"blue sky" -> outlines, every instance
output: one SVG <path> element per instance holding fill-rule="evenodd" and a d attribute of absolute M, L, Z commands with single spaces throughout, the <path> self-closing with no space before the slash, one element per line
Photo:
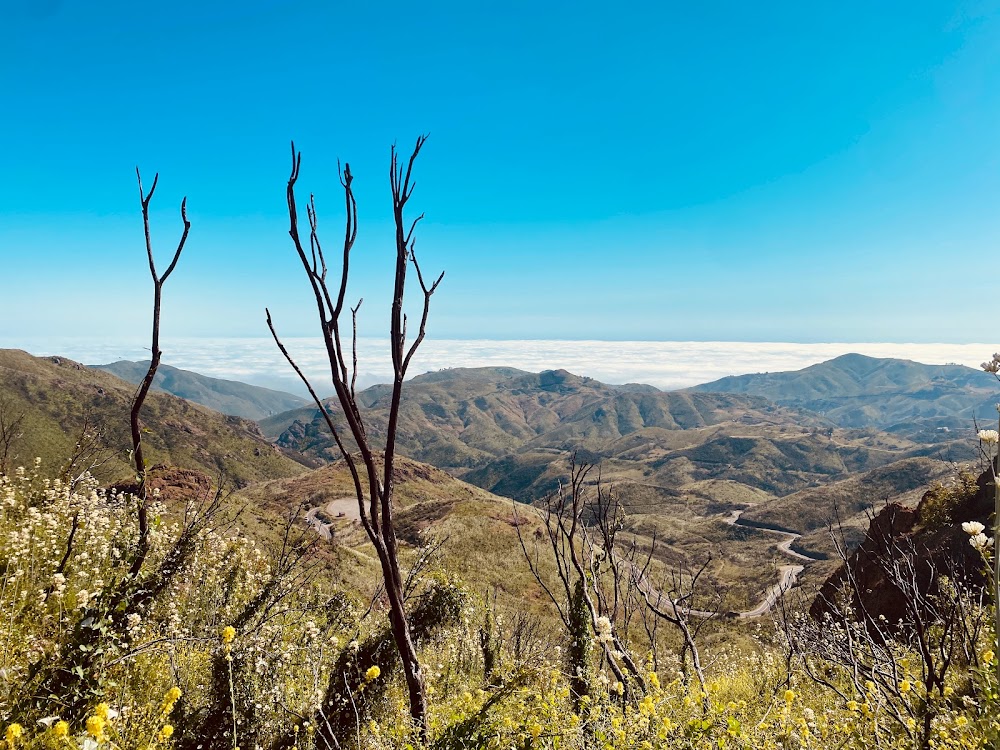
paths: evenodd
<path fill-rule="evenodd" d="M 153 227 L 158 260 L 165 265 L 179 231 L 177 205 L 186 194 L 193 228 L 186 252 L 165 291 L 164 348 L 173 336 L 262 336 L 265 304 L 288 336 L 316 335 L 308 288 L 288 240 L 284 198 L 291 138 L 304 151 L 300 197 L 315 191 L 329 249 L 342 231 L 337 158 L 353 165 L 361 226 L 351 296 L 365 296 L 361 334 L 379 337 L 386 327 L 391 255 L 387 169 L 390 143 L 406 151 L 420 132 L 431 135 L 417 166 L 413 209 L 427 213 L 416 244 L 426 271 L 447 270 L 428 329 L 437 338 L 777 341 L 994 342 L 1000 226 L 1000 5 L 996 3 L 639 3 L 473 2 L 383 3 L 12 0 L 0 8 L 0 347 L 57 336 L 141 337 L 148 328 L 150 295 L 134 171 L 138 164 L 147 183 L 160 171 Z"/>

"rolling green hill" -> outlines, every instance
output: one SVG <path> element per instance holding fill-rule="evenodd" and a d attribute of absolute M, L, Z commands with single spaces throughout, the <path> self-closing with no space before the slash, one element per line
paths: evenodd
<path fill-rule="evenodd" d="M 798 371 L 733 376 L 694 387 L 693 392 L 734 393 L 761 396 L 781 405 L 804 409 L 821 414 L 841 427 L 862 428 L 872 427 L 928 442 L 940 441 L 943 431 L 956 432 L 964 436 L 972 436 L 973 418 L 990 423 L 995 420 L 995 404 L 1000 396 L 1000 386 L 990 374 L 960 365 L 928 365 L 905 360 L 872 358 L 858 354 L 848 354 Z"/>
<path fill-rule="evenodd" d="M 936 447 L 913 443 L 899 435 L 839 428 L 820 415 L 774 404 L 759 396 L 729 393 L 661 392 L 649 387 L 615 387 L 559 370 L 534 374 L 508 368 L 449 369 L 415 378 L 406 385 L 401 409 L 398 445 L 403 455 L 444 468 L 454 475 L 491 492 L 531 503 L 556 490 L 574 453 L 582 460 L 600 462 L 605 481 L 615 483 L 626 502 L 642 513 L 673 512 L 658 506 L 707 481 L 721 481 L 774 498 L 837 482 L 898 461 L 935 453 Z M 320 463 L 336 457 L 325 426 L 314 409 L 302 409 L 262 420 L 263 433 L 283 447 Z M 375 386 L 358 395 L 376 441 L 383 439 L 389 395 L 387 386 Z M 737 507 L 720 502 L 717 512 Z M 340 411 L 331 404 L 335 420 Z"/>
<path fill-rule="evenodd" d="M 209 377 L 160 363 L 153 384 L 153 390 L 171 394 L 208 407 L 223 414 L 257 420 L 306 405 L 308 400 L 291 394 L 234 381 Z M 145 377 L 149 364 L 148 360 L 140 362 L 121 360 L 109 364 L 93 365 L 88 367 L 109 372 L 130 383 L 137 384 Z"/>
<path fill-rule="evenodd" d="M 418 376 L 406 384 L 400 412 L 397 442 L 402 453 L 417 460 L 431 463 L 460 476 L 517 452 L 578 451 L 594 456 L 605 455 L 607 445 L 625 436 L 651 429 L 666 433 L 695 429 L 734 420 L 764 424 L 775 422 L 825 427 L 829 424 L 820 417 L 779 408 L 761 398 L 730 394 L 664 393 L 647 386 L 616 387 L 563 371 L 529 373 L 509 368 L 453 369 Z M 261 420 L 262 432 L 279 445 L 320 461 L 336 458 L 326 427 L 315 408 L 303 408 Z M 383 439 L 391 392 L 388 386 L 373 386 L 357 396 L 369 420 L 370 432 L 376 444 Z M 340 408 L 333 402 L 327 402 L 336 419 Z"/>
<path fill-rule="evenodd" d="M 13 444 L 12 463 L 30 464 L 37 456 L 48 466 L 62 466 L 72 454 L 86 424 L 92 433 L 99 430 L 101 454 L 109 460 L 95 471 L 99 479 L 111 481 L 129 476 L 128 452 L 131 448 L 129 413 L 135 387 L 115 376 L 60 357 L 35 357 L 18 350 L 0 350 L 0 401 L 8 418 L 23 415 L 19 437 Z M 149 464 L 164 463 L 201 470 L 214 477 L 222 475 L 239 487 L 261 479 L 292 476 L 306 470 L 266 441 L 254 421 L 224 415 L 185 400 L 165 394 L 150 393 L 143 410 L 144 446 Z"/>

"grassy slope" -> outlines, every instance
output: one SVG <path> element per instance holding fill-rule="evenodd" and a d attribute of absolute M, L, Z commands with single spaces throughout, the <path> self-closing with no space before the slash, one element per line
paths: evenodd
<path fill-rule="evenodd" d="M 765 397 L 776 403 L 803 408 L 822 414 L 840 426 L 861 428 L 874 427 L 925 439 L 933 439 L 936 428 L 969 432 L 975 415 L 981 417 L 992 412 L 998 390 L 996 380 L 989 374 L 959 365 L 927 365 L 905 360 L 873 358 L 856 354 L 848 354 L 798 371 L 755 374 L 730 377 L 694 387 L 693 391 L 751 394 Z"/>
<path fill-rule="evenodd" d="M 666 564 L 689 565 L 713 557 L 706 580 L 726 592 L 727 607 L 741 608 L 775 580 L 777 567 L 791 561 L 775 549 L 774 535 L 725 524 L 725 518 L 735 509 L 757 505 L 744 517 L 810 534 L 834 518 L 834 498 L 848 529 L 863 528 L 873 493 L 905 500 L 919 488 L 950 471 L 952 459 L 962 458 L 890 433 L 837 428 L 823 418 L 737 394 L 661 393 L 640 388 L 627 392 L 566 373 L 530 374 L 508 369 L 447 370 L 418 378 L 407 385 L 401 419 L 401 449 L 443 466 L 473 484 L 501 495 L 534 502 L 557 489 L 574 451 L 582 460 L 600 460 L 603 482 L 615 487 L 629 513 L 628 528 L 644 544 L 655 532 Z M 308 410 L 301 411 L 295 443 L 310 450 L 326 439 Z M 385 408 L 388 389 L 376 386 L 362 395 L 378 430 L 380 410 Z M 812 535 L 802 543 L 818 553 L 833 554 L 832 546 Z M 827 563 L 810 563 L 805 580 L 821 580 L 828 571 Z M 278 415 L 267 427 L 273 436 L 294 415 Z"/>
<path fill-rule="evenodd" d="M 445 540 L 434 566 L 457 575 L 478 594 L 496 591 L 506 606 L 531 610 L 547 619 L 554 615 L 542 590 L 529 572 L 517 536 L 517 517 L 526 522 L 520 527 L 530 550 L 539 544 L 540 556 L 549 585 L 557 584 L 544 539 L 535 535 L 540 523 L 535 509 L 489 493 L 430 466 L 404 459 L 399 462 L 397 478 L 397 525 L 403 560 L 413 560 L 416 548 L 432 538 Z M 651 579 L 661 581 L 669 570 L 689 571 L 712 558 L 703 580 L 704 591 L 715 590 L 721 595 L 723 610 L 749 609 L 777 579 L 779 566 L 790 561 L 775 550 L 775 537 L 764 532 L 730 526 L 723 520 L 733 510 L 748 502 L 767 502 L 772 496 L 734 482 L 711 481 L 698 483 L 680 493 L 646 485 L 625 485 L 621 490 L 626 509 L 624 536 L 648 551 L 655 534 L 656 552 Z M 245 506 L 241 521 L 252 535 L 266 539 L 274 535 L 289 512 L 301 517 L 311 508 L 353 496 L 352 484 L 343 462 L 336 462 L 299 477 L 264 482 L 242 489 L 234 499 Z M 372 593 L 380 575 L 377 561 L 359 524 L 347 517 L 333 519 L 334 539 L 321 545 L 331 561 L 328 574 L 351 590 Z"/>
<path fill-rule="evenodd" d="M 192 401 L 224 414 L 256 420 L 303 406 L 307 403 L 306 399 L 287 393 L 234 381 L 209 377 L 161 363 L 154 380 L 153 389 Z M 130 383 L 137 384 L 145 377 L 150 362 L 136 362 L 124 360 L 107 364 L 88 367 L 109 372 Z"/>
<path fill-rule="evenodd" d="M 517 538 L 513 502 L 461 481 L 436 468 L 405 459 L 397 460 L 396 486 L 396 524 L 405 566 L 412 562 L 419 547 L 433 539 L 445 540 L 430 569 L 458 575 L 473 593 L 485 596 L 495 591 L 506 606 L 526 608 L 548 619 L 552 614 L 543 593 L 527 567 Z M 265 481 L 240 490 L 232 499 L 246 507 L 240 520 L 250 533 L 261 538 L 272 537 L 290 511 L 301 517 L 311 508 L 324 505 L 332 500 L 353 497 L 353 486 L 343 460 L 298 477 Z M 334 539 L 321 542 L 322 555 L 329 560 L 328 574 L 346 588 L 371 596 L 381 575 L 378 561 L 360 524 L 346 517 L 334 520 Z M 531 508 L 521 507 L 517 515 L 530 521 L 521 528 L 530 541 L 538 524 Z M 553 571 L 548 561 L 543 560 L 546 573 Z"/>
<path fill-rule="evenodd" d="M 85 421 L 102 428 L 111 460 L 97 471 L 102 480 L 122 479 L 131 473 L 127 462 L 131 441 L 129 434 L 129 413 L 135 387 L 106 372 L 91 370 L 78 363 L 59 357 L 38 358 L 17 350 L 0 350 L 0 394 L 11 413 L 24 413 L 23 434 L 15 446 L 15 456 L 22 464 L 39 456 L 47 466 L 62 466 L 73 451 Z M 143 410 L 144 446 L 149 463 L 167 463 L 203 471 L 213 476 L 223 475 L 238 486 L 266 478 L 290 476 L 303 472 L 305 468 L 280 453 L 265 440 L 254 423 L 237 417 L 228 417 L 174 396 L 150 393 Z"/>

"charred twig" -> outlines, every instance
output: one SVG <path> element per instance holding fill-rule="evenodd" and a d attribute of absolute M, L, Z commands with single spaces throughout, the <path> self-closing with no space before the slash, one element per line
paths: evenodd
<path fill-rule="evenodd" d="M 130 414 L 130 423 L 134 463 L 139 484 L 138 498 L 138 516 L 139 538 L 136 552 L 129 571 L 129 577 L 134 579 L 138 576 L 148 551 L 148 500 L 146 490 L 146 466 L 143 454 L 140 419 L 140 413 L 149 390 L 152 385 L 162 354 L 159 343 L 160 327 L 160 315 L 163 285 L 172 273 L 184 248 L 191 226 L 186 213 L 186 197 L 182 199 L 180 209 L 183 230 L 175 252 L 165 272 L 161 275 L 157 274 L 153 252 L 149 218 L 149 206 L 158 183 L 158 172 L 155 177 L 148 193 L 144 193 L 140 172 L 137 166 L 136 171 L 141 203 L 145 242 L 150 272 L 154 287 L 151 351 L 150 365 L 134 396 Z"/>

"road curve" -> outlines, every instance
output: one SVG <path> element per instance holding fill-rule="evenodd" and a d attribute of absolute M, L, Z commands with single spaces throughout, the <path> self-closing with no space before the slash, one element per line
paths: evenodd
<path fill-rule="evenodd" d="M 633 578 L 642 593 L 647 597 L 657 602 L 659 606 L 666 604 L 676 614 L 680 613 L 688 617 L 705 618 L 723 614 L 740 619 L 751 619 L 761 617 L 773 609 L 784 593 L 794 586 L 804 569 L 803 564 L 788 564 L 779 566 L 779 580 L 767 590 L 761 601 L 753 608 L 745 611 L 724 613 L 678 607 L 670 598 L 655 589 L 635 563 L 631 564 Z M 809 562 L 819 559 L 792 550 L 791 545 L 802 535 L 795 533 L 753 525 L 742 521 L 741 516 L 748 508 L 733 511 L 724 519 L 726 523 L 735 526 L 740 526 L 778 535 L 784 538 L 776 544 L 776 548 L 784 554 L 797 560 Z"/>
<path fill-rule="evenodd" d="M 752 609 L 734 614 L 741 619 L 748 619 L 761 617 L 772 609 L 783 594 L 793 587 L 797 582 L 799 575 L 804 571 L 804 566 L 800 564 L 789 564 L 779 566 L 780 577 L 779 581 L 768 589 L 760 603 Z M 776 548 L 784 554 L 795 559 L 807 562 L 814 562 L 818 558 L 797 552 L 790 547 L 801 535 L 796 533 L 754 525 L 744 522 L 741 517 L 747 508 L 732 511 L 725 521 L 730 525 L 750 528 L 784 537 L 784 539 L 776 544 Z"/>

